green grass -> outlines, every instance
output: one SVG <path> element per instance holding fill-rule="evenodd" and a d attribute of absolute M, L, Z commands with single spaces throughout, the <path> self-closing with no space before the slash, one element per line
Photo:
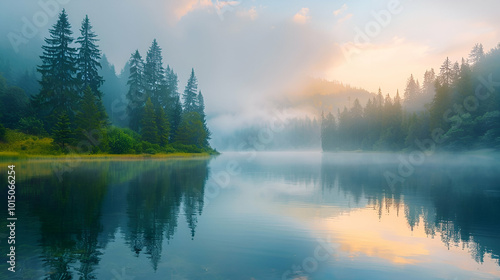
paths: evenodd
<path fill-rule="evenodd" d="M 151 154 L 146 153 L 132 154 L 110 154 L 106 153 L 88 154 L 65 154 L 52 143 L 54 139 L 47 137 L 41 137 L 27 134 L 14 130 L 6 129 L 5 141 L 0 141 L 0 159 L 4 160 L 19 159 L 59 159 L 78 158 L 79 160 L 108 159 L 131 160 L 153 159 L 172 158 L 206 157 L 212 155 L 220 154 L 214 150 L 206 152 L 182 151 L 172 149 L 172 152 L 162 152 Z"/>
<path fill-rule="evenodd" d="M 63 154 L 57 150 L 52 143 L 53 139 L 46 137 L 41 137 L 30 135 L 10 129 L 6 129 L 5 142 L 0 141 L 0 155 L 4 156 L 11 155 L 11 156 L 15 153 L 22 155 L 52 155 Z"/>

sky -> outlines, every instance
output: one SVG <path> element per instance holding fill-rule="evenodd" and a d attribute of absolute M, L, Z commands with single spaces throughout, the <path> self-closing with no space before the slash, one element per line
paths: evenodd
<path fill-rule="evenodd" d="M 148 0 L 143 1 L 121 0 L 66 0 L 12 1 L 0 0 L 0 44 L 17 50 L 16 55 L 29 55 L 28 50 L 39 49 L 39 39 L 46 37 L 57 16 L 52 10 L 66 9 L 75 34 L 84 15 L 88 15 L 100 40 L 99 47 L 119 72 L 134 50 L 138 49 L 144 57 L 153 39 L 157 39 L 163 50 L 164 62 L 178 72 L 181 92 L 193 67 L 205 98 L 207 114 L 213 127 L 236 126 L 253 117 L 269 115 L 275 101 L 294 92 L 304 77 L 313 77 L 339 81 L 376 93 L 380 86 L 383 92 L 395 95 L 396 90 L 403 91 L 408 77 L 412 74 L 421 80 L 426 69 L 439 67 L 447 56 L 454 61 L 466 57 L 475 43 L 482 43 L 487 51 L 500 42 L 499 31 L 500 19 L 497 15 L 500 5 L 500 1 L 488 0 L 477 1 L 383 0 L 364 1 L 344 0 L 275 1 L 265 0 L 186 0 L 182 1 Z M 9 34 L 21 34 L 28 20 L 36 27 L 21 43 L 12 44 Z"/>

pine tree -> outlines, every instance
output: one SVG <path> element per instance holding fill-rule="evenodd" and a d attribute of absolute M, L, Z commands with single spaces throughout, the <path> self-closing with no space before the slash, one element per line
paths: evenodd
<path fill-rule="evenodd" d="M 452 71 L 451 74 L 451 83 L 453 84 L 458 82 L 460 75 L 460 66 L 458 62 L 455 62 L 453 65 Z"/>
<path fill-rule="evenodd" d="M 401 98 L 398 90 L 396 96 L 394 99 L 392 114 L 394 134 L 394 143 L 393 148 L 396 149 L 400 149 L 403 147 L 405 139 L 405 132 L 404 134 L 402 123 L 403 125 L 403 111 L 401 103 Z"/>
<path fill-rule="evenodd" d="M 78 95 L 76 90 L 77 82 L 75 77 L 77 69 L 76 65 L 76 49 L 71 46 L 73 40 L 71 28 L 67 15 L 64 9 L 59 15 L 58 21 L 49 31 L 50 37 L 45 39 L 46 45 L 42 46 L 43 54 L 41 57 L 42 63 L 37 69 L 41 74 L 41 91 L 34 97 L 33 102 L 39 113 L 43 116 L 49 116 L 54 120 L 59 112 L 66 112 L 69 118 L 73 112 L 78 99 Z M 52 127 L 53 123 L 49 123 L 49 128 Z"/>
<path fill-rule="evenodd" d="M 197 79 L 194 72 L 194 68 L 193 68 L 189 79 L 184 91 L 183 96 L 183 108 L 184 112 L 196 112 L 197 108 L 196 103 L 198 89 Z"/>
<path fill-rule="evenodd" d="M 77 61 L 78 65 L 77 76 L 81 84 L 81 88 L 85 90 L 89 86 L 92 92 L 92 93 L 96 95 L 98 99 L 102 99 L 102 94 L 99 90 L 99 87 L 103 84 L 104 80 L 99 74 L 99 69 L 102 68 L 100 63 L 101 53 L 96 44 L 98 41 L 97 36 L 92 29 L 88 16 L 86 16 L 82 22 L 82 25 L 80 30 L 81 34 L 75 42 L 79 44 L 78 53 L 78 57 Z"/>
<path fill-rule="evenodd" d="M 404 104 L 406 108 L 412 108 L 414 104 L 418 97 L 419 87 L 412 74 L 408 79 L 407 81 L 407 85 L 404 94 Z"/>
<path fill-rule="evenodd" d="M 142 127 L 141 132 L 143 140 L 149 142 L 153 144 L 157 144 L 159 142 L 158 139 L 158 127 L 156 121 L 156 115 L 153 103 L 152 104 L 151 98 L 148 98 L 145 105 L 144 111 L 144 115 L 142 119 Z"/>
<path fill-rule="evenodd" d="M 336 149 L 337 147 L 336 148 L 337 143 L 335 138 L 336 136 L 336 125 L 334 116 L 329 112 L 326 117 L 326 119 L 324 115 L 322 111 L 321 119 L 322 117 L 321 128 L 321 142 L 323 151 L 332 151 Z"/>
<path fill-rule="evenodd" d="M 196 101 L 197 108 L 196 112 L 199 114 L 205 131 L 205 138 L 203 142 L 205 147 L 209 147 L 209 145 L 208 140 L 211 139 L 211 133 L 206 122 L 206 118 L 204 100 L 204 99 L 202 94 L 200 90 L 197 96 L 197 103 Z"/>
<path fill-rule="evenodd" d="M 163 146 L 167 145 L 169 142 L 170 126 L 166 116 L 165 110 L 161 107 L 157 107 L 156 110 L 156 120 L 158 135 L 158 140 L 160 145 Z"/>
<path fill-rule="evenodd" d="M 471 66 L 474 66 L 479 62 L 485 57 L 485 55 L 482 44 L 476 44 L 471 51 L 469 55 L 469 62 Z"/>
<path fill-rule="evenodd" d="M 436 78 L 435 74 L 434 69 L 430 69 L 432 70 L 427 70 L 424 75 L 424 80 L 422 86 L 422 92 L 424 97 L 434 96 L 435 92 L 435 82 Z"/>
<path fill-rule="evenodd" d="M 54 143 L 58 145 L 63 148 L 73 141 L 70 119 L 66 113 L 62 113 L 58 118 L 57 122 L 53 130 L 53 135 Z"/>
<path fill-rule="evenodd" d="M 196 112 L 186 112 L 184 114 L 176 136 L 175 142 L 181 143 L 187 145 L 193 145 L 199 148 L 205 148 L 205 142 L 207 135 L 202 123 L 200 115 Z"/>
<path fill-rule="evenodd" d="M 164 88 L 165 83 L 166 83 L 164 75 L 164 69 L 162 65 L 162 60 L 161 49 L 157 43 L 156 39 L 154 39 L 151 46 L 148 51 L 146 58 L 146 62 L 144 68 L 144 77 L 146 92 L 149 98 L 151 96 L 152 101 L 155 106 L 160 106 L 164 107 L 164 103 L 166 102 L 166 98 Z"/>
<path fill-rule="evenodd" d="M 102 101 L 95 96 L 91 89 L 88 85 L 84 91 L 83 99 L 80 102 L 80 109 L 76 115 L 77 135 L 78 139 L 86 140 L 88 138 L 87 135 L 92 135 L 97 132 L 102 134 L 104 129 L 105 123 L 103 120 L 101 109 L 99 104 L 102 104 Z"/>
<path fill-rule="evenodd" d="M 182 113 L 182 105 L 180 99 L 180 95 L 178 91 L 178 80 L 177 76 L 174 72 L 173 69 L 168 66 L 165 74 L 169 93 L 169 100 L 166 105 L 165 108 L 167 114 L 167 118 L 169 121 L 171 127 L 170 134 L 170 140 L 172 143 L 175 139 L 175 136 L 181 121 Z"/>
<path fill-rule="evenodd" d="M 440 73 L 439 77 L 441 85 L 446 86 L 450 86 L 452 81 L 452 64 L 448 57 L 447 57 L 440 68 Z"/>
<path fill-rule="evenodd" d="M 130 75 L 127 83 L 129 87 L 129 89 L 126 95 L 128 102 L 127 109 L 127 113 L 129 117 L 129 124 L 131 129 L 137 132 L 141 131 L 140 130 L 140 126 L 142 117 L 142 112 L 145 104 L 146 98 L 145 90 L 144 85 L 144 63 L 142 57 L 137 49 L 131 56 L 129 63 L 130 67 L 129 69 Z"/>
<path fill-rule="evenodd" d="M 384 98 L 383 100 L 383 96 L 380 86 L 378 90 L 378 91 L 374 104 L 376 107 L 382 109 Z"/>
<path fill-rule="evenodd" d="M 450 102 L 451 96 L 450 87 L 446 84 L 442 85 L 438 82 L 436 82 L 436 94 L 433 100 L 429 111 L 430 115 L 430 120 L 431 130 L 438 128 L 446 131 L 449 126 L 449 123 L 445 123 L 443 116 L 444 112 L 450 107 Z"/>

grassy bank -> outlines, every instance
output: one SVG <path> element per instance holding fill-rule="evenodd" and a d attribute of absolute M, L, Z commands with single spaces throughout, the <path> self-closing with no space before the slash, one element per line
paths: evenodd
<path fill-rule="evenodd" d="M 6 129 L 4 140 L 0 142 L 0 160 L 15 160 L 19 159 L 42 160 L 55 160 L 59 159 L 64 160 L 72 159 L 79 160 L 94 160 L 98 159 L 109 160 L 138 160 L 151 159 L 182 158 L 205 157 L 218 154 L 216 151 L 204 152 L 193 152 L 170 149 L 168 153 L 163 152 L 147 153 L 133 153 L 113 154 L 104 152 L 100 152 L 91 154 L 79 153 L 68 153 L 53 144 L 53 139 L 48 137 L 43 137 L 26 134 L 15 130 Z"/>
<path fill-rule="evenodd" d="M 160 159 L 177 159 L 200 158 L 204 158 L 212 156 L 211 154 L 207 153 L 181 153 L 159 154 L 118 154 L 120 155 L 112 154 L 61 154 L 57 155 L 37 154 L 31 154 L 11 152 L 0 152 L 0 161 L 13 160 L 77 160 L 81 161 L 90 160 L 133 160 Z"/>

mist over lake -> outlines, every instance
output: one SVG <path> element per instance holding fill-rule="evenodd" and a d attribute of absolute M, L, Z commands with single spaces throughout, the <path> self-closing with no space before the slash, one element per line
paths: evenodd
<path fill-rule="evenodd" d="M 371 1 L 141 0 L 0 1 L 0 181 L 1 187 L 0 279 L 224 280 L 437 279 L 500 279 L 500 22 L 498 1 L 375 0 Z"/>
<path fill-rule="evenodd" d="M 242 152 L 232 152 L 210 159 L 126 161 L 101 160 L 85 162 L 64 176 L 60 183 L 45 162 L 16 162 L 20 168 L 18 204 L 18 256 L 20 269 L 16 275 L 20 279 L 58 278 L 121 279 L 198 279 L 398 279 L 402 277 L 413 279 L 494 279 L 500 277 L 499 255 L 500 249 L 500 186 L 500 162 L 497 154 L 433 155 L 415 169 L 415 173 L 391 189 L 383 175 L 385 171 L 397 172 L 399 163 L 398 154 L 382 153 L 261 152 L 254 155 Z"/>

